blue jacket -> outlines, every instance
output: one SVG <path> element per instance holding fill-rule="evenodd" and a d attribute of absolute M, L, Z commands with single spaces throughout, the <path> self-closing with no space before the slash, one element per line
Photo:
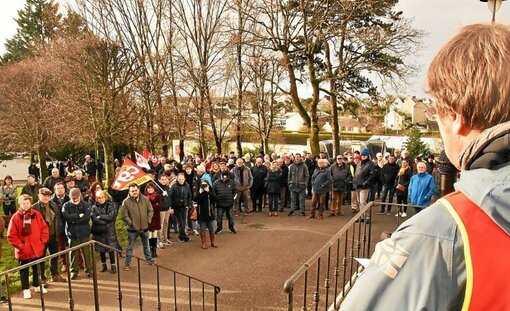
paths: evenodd
<path fill-rule="evenodd" d="M 433 176 L 427 173 L 418 173 L 412 177 L 409 186 L 408 197 L 411 205 L 427 206 L 431 205 L 430 204 L 431 198 L 435 191 L 435 182 Z"/>

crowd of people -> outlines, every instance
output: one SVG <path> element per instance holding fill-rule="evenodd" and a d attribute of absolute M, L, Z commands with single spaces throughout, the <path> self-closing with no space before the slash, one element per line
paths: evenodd
<path fill-rule="evenodd" d="M 399 155 L 378 153 L 374 159 L 369 159 L 369 150 L 347 152 L 331 160 L 323 153 L 314 158 L 310 153 L 259 155 L 253 159 L 250 155 L 238 158 L 233 155 L 212 155 L 203 160 L 198 157 L 188 157 L 180 162 L 161 157 L 150 162 L 151 168 L 147 172 L 153 180 L 142 185 L 130 184 L 126 190 L 118 191 L 106 187 L 87 172 L 87 165 L 92 160 L 87 155 L 84 167 L 78 167 L 70 162 L 64 167 L 50 167 L 48 176 L 40 185 L 37 171 L 31 164 L 27 181 L 18 199 L 11 176 L 6 176 L 0 191 L 5 215 L 12 215 L 6 239 L 14 247 L 16 258 L 21 265 L 81 244 L 93 239 L 99 242 L 95 247 L 100 256 L 101 272 L 117 273 L 115 249 L 122 250 L 117 238 L 116 218 L 119 212 L 127 230 L 127 245 L 124 254 L 124 270 L 129 271 L 136 238 L 140 237 L 146 262 L 153 265 L 158 250 L 173 245 L 170 236 L 175 233 L 179 242 L 189 242 L 191 235 L 200 236 L 202 248 L 217 247 L 216 236 L 223 232 L 224 214 L 227 220 L 229 232 L 236 234 L 235 217 L 260 212 L 267 208 L 269 217 L 274 217 L 287 210 L 287 217 L 297 213 L 310 219 L 322 219 L 326 210 L 331 210 L 327 216 L 343 215 L 343 205 L 349 205 L 354 214 L 371 200 L 378 199 L 392 204 L 395 193 L 399 203 L 426 207 L 437 193 L 435 182 L 437 175 L 432 156 L 428 157 L 429 161 L 411 160 L 405 150 Z M 69 269 L 72 280 L 77 278 L 81 267 L 87 277 L 91 277 L 93 260 L 87 247 L 71 252 L 69 263 L 66 256 L 50 259 L 50 278 L 52 282 L 68 282 L 59 274 Z M 32 266 L 35 291 L 47 292 L 45 267 Z M 20 273 L 24 298 L 31 298 L 28 269 L 22 269 Z M 391 206 L 383 204 L 378 214 L 391 214 Z M 310 209 L 307 214 L 305 199 L 311 199 Z M 396 214 L 406 218 L 406 207 Z M 20 207 L 17 211 L 14 204 L 17 199 Z"/>

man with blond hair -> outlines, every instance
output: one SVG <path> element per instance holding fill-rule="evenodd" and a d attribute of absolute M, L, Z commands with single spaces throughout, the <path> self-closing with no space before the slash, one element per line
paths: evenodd
<path fill-rule="evenodd" d="M 487 25 L 477 24 L 465 27 L 441 49 L 434 59 L 428 71 L 429 92 L 435 99 L 435 112 L 448 159 L 461 171 L 461 179 L 454 185 L 457 191 L 444 197 L 414 217 L 403 223 L 390 238 L 379 243 L 371 260 L 343 303 L 341 310 L 507 310 L 510 290 L 507 279 L 510 269 L 508 262 L 510 255 L 510 205 L 509 201 L 510 181 L 510 26 L 498 24 Z"/>

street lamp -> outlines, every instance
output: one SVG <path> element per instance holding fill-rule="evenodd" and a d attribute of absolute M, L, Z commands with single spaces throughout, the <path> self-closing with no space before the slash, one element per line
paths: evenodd
<path fill-rule="evenodd" d="M 482 2 L 487 2 L 488 7 L 492 14 L 492 23 L 495 23 L 495 18 L 496 12 L 500 9 L 502 2 L 502 1 L 506 1 L 504 0 L 479 0 Z"/>

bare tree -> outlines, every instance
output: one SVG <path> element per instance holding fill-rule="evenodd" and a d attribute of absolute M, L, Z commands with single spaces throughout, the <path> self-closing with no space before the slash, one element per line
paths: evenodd
<path fill-rule="evenodd" d="M 177 51 L 179 59 L 185 69 L 185 77 L 192 85 L 190 94 L 196 94 L 195 106 L 198 120 L 198 139 L 204 156 L 206 137 L 205 117 L 206 113 L 211 120 L 210 124 L 217 151 L 221 153 L 222 149 L 222 140 L 214 121 L 214 104 L 212 98 L 212 89 L 218 81 L 223 78 L 223 70 L 224 52 L 226 45 L 224 33 L 225 29 L 225 20 L 227 8 L 227 0 L 174 0 L 171 5 L 177 17 L 175 23 L 178 32 L 183 42 L 182 50 Z"/>
<path fill-rule="evenodd" d="M 253 112 L 254 112 L 246 124 L 256 132 L 260 140 L 261 148 L 265 153 L 269 153 L 269 141 L 274 125 L 275 118 L 282 109 L 284 105 L 276 100 L 279 90 L 278 85 L 284 81 L 284 70 L 280 65 L 280 61 L 259 47 L 253 47 L 249 63 L 246 72 L 247 77 L 251 82 L 250 92 L 247 96 L 251 103 Z"/>

